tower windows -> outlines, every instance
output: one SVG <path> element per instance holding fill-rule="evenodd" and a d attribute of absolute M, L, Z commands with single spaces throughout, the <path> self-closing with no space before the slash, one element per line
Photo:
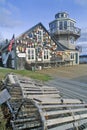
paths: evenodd
<path fill-rule="evenodd" d="M 67 29 L 67 21 L 64 21 L 64 29 Z"/>
<path fill-rule="evenodd" d="M 59 22 L 59 30 L 63 30 L 63 22 Z"/>
<path fill-rule="evenodd" d="M 59 24 L 59 30 L 64 30 L 62 29 L 66 30 L 67 28 L 67 21 L 60 21 Z"/>

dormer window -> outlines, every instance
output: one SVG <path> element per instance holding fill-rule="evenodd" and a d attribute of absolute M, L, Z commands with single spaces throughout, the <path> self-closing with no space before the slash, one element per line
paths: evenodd
<path fill-rule="evenodd" d="M 57 13 L 55 16 L 56 19 L 61 18 L 68 18 L 68 14 L 65 12 L 60 12 L 62 13 Z"/>
<path fill-rule="evenodd" d="M 65 15 L 64 13 L 64 18 L 67 17 L 66 13 Z"/>
<path fill-rule="evenodd" d="M 61 17 L 64 17 L 64 14 L 62 12 Z"/>
<path fill-rule="evenodd" d="M 61 18 L 61 14 L 59 14 L 59 18 Z"/>

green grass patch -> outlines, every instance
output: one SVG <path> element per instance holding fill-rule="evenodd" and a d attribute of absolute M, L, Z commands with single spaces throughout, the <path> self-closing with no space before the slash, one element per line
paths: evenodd
<path fill-rule="evenodd" d="M 3 116 L 2 110 L 1 109 L 1 105 L 0 108 L 0 130 L 5 130 L 5 127 L 6 121 Z"/>
<path fill-rule="evenodd" d="M 36 71 L 24 70 L 17 70 L 4 68 L 0 68 L 0 80 L 4 78 L 6 74 L 10 73 L 19 74 L 22 76 L 30 77 L 31 78 L 43 81 L 47 81 L 51 79 L 51 77 L 49 75 L 40 73 L 40 71 Z"/>
<path fill-rule="evenodd" d="M 1 119 L 0 124 L 0 130 L 6 130 L 5 123 L 6 125 L 6 120 L 5 119 Z"/>

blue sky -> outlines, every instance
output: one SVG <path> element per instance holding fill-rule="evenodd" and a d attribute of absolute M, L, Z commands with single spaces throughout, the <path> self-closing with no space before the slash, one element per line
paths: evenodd
<path fill-rule="evenodd" d="M 7 39 L 11 39 L 11 38 L 14 33 L 16 37 L 17 36 L 24 32 L 33 26 L 40 22 L 48 29 L 49 29 L 49 23 L 55 19 L 55 14 L 61 11 L 65 11 L 68 12 L 70 17 L 76 20 L 76 27 L 83 28 L 87 27 L 87 0 L 0 0 L 0 34 L 4 39 L 9 38 Z"/>

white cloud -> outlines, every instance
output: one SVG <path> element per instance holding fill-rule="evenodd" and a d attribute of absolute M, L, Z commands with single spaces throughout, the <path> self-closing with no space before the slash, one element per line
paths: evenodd
<path fill-rule="evenodd" d="M 3 14 L 10 16 L 12 14 L 10 10 L 5 8 L 1 8 L 0 12 Z"/>
<path fill-rule="evenodd" d="M 19 20 L 15 20 L 11 19 L 12 18 L 6 15 L 4 18 L 0 13 L 1 20 L 0 18 L 0 27 L 6 27 L 10 28 L 20 26 L 22 24 Z"/>
<path fill-rule="evenodd" d="M 79 5 L 86 6 L 87 6 L 87 0 L 75 0 L 77 4 L 78 3 Z"/>
<path fill-rule="evenodd" d="M 2 4 L 6 2 L 6 0 L 0 0 L 0 4 L 1 2 Z"/>
<path fill-rule="evenodd" d="M 23 23 L 19 20 L 18 20 L 17 16 L 20 15 L 19 10 L 18 8 L 10 3 L 9 3 L 5 0 L 0 0 L 0 27 L 10 27 L 8 28 L 13 27 L 15 27 L 20 25 L 21 24 Z"/>

